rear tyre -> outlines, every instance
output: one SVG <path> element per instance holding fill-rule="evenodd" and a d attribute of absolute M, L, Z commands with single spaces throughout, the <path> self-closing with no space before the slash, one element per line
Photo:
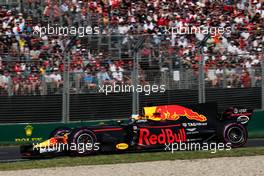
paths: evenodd
<path fill-rule="evenodd" d="M 98 145 L 96 135 L 90 130 L 87 128 L 80 128 L 71 132 L 70 136 L 69 137 L 69 143 L 67 143 L 71 146 L 70 150 L 70 154 L 74 156 L 85 156 L 93 154 L 99 149 L 97 145 L 96 147 L 97 143 Z"/>
<path fill-rule="evenodd" d="M 247 141 L 248 137 L 248 134 L 246 129 L 243 125 L 235 123 L 231 123 L 233 124 L 228 124 L 224 125 L 221 136 L 222 138 L 222 140 L 221 141 L 225 143 L 225 144 L 230 143 L 231 147 L 233 147 L 234 148 L 243 146 Z"/>

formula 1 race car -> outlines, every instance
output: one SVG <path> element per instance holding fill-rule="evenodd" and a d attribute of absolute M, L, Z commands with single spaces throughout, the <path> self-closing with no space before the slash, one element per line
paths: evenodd
<path fill-rule="evenodd" d="M 75 129 L 64 127 L 55 129 L 51 134 L 49 139 L 41 143 L 21 146 L 21 153 L 23 158 L 27 158 L 49 156 L 53 156 L 57 154 L 68 154 L 76 156 L 83 156 L 97 153 L 110 152 L 119 152 L 157 150 L 163 150 L 168 144 L 179 143 L 207 143 L 214 142 L 228 144 L 232 147 L 239 147 L 244 145 L 247 141 L 248 136 L 246 126 L 252 114 L 252 110 L 239 107 L 233 107 L 229 108 L 221 114 L 217 114 L 217 103 L 206 103 L 187 106 L 173 105 L 152 106 L 143 108 L 142 116 L 137 116 L 132 118 L 128 121 L 117 121 L 117 125 L 108 126 L 104 125 L 100 126 L 83 126 Z"/>

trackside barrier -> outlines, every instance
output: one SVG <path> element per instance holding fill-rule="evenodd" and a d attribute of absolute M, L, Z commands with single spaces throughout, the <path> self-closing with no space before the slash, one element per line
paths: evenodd
<path fill-rule="evenodd" d="M 250 121 L 248 126 L 249 136 L 251 138 L 258 138 L 262 137 L 263 139 L 264 135 L 264 111 L 255 111 L 253 115 L 251 120 Z"/>
<path fill-rule="evenodd" d="M 0 144 L 12 144 L 10 145 L 15 144 L 36 143 L 47 139 L 52 131 L 53 130 L 59 127 L 81 127 L 85 126 L 106 125 L 113 125 L 117 124 L 117 120 L 100 120 L 98 121 L 75 122 L 74 122 L 66 124 L 62 123 L 35 123 L 25 124 L 27 123 L 21 124 L 8 124 L 0 125 Z M 248 125 L 249 137 L 252 138 L 264 137 L 264 111 L 255 111 L 253 116 L 251 120 Z"/>
<path fill-rule="evenodd" d="M 30 143 L 37 143 L 44 140 L 48 139 L 51 132 L 55 129 L 59 127 L 76 127 L 74 128 L 86 126 L 105 125 L 113 125 L 117 124 L 117 120 L 100 120 L 100 121 L 78 122 L 74 122 L 66 124 L 62 123 L 44 123 L 16 124 L 10 124 L 0 125 L 0 134 L 1 132 L 0 140 L 0 144 L 5 145 L 12 145 Z"/>

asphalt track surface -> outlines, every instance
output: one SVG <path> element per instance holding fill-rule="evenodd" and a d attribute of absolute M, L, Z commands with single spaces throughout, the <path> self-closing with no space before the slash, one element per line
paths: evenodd
<path fill-rule="evenodd" d="M 20 153 L 19 151 L 19 147 L 17 146 L 3 146 L 1 147 L 0 148 L 0 163 L 5 162 L 13 162 L 22 161 L 26 161 L 26 159 L 21 159 Z M 264 147 L 264 139 L 249 139 L 245 147 Z"/>

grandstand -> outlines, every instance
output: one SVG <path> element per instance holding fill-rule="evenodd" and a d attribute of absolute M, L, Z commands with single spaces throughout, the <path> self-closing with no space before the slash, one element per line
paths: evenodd
<path fill-rule="evenodd" d="M 61 95 L 66 91 L 70 94 L 99 94 L 99 85 L 120 84 L 135 84 L 135 80 L 142 85 L 165 85 L 168 91 L 186 90 L 194 91 L 199 89 L 199 100 L 205 101 L 205 89 L 232 89 L 236 90 L 241 88 L 259 90 L 263 85 L 262 79 L 263 75 L 261 64 L 263 60 L 264 24 L 264 5 L 262 0 L 215 1 L 205 0 L 184 1 L 164 0 L 141 1 L 129 0 L 100 0 L 96 1 L 88 0 L 61 0 L 57 1 L 47 0 L 27 0 L 23 1 L 13 0 L 0 0 L 0 97 L 12 97 L 32 95 L 38 96 Z M 41 36 L 34 34 L 35 27 L 45 27 L 49 25 L 55 27 L 62 26 L 99 28 L 99 34 L 94 35 L 78 36 L 72 39 L 73 35 L 62 35 L 48 34 Z M 221 27 L 230 29 L 229 33 L 209 35 L 199 33 L 195 34 L 172 35 L 168 29 L 181 26 L 210 28 Z M 134 47 L 144 37 L 144 41 L 136 56 Z M 209 37 L 204 42 L 204 37 Z M 107 74 L 105 78 L 100 77 Z"/>

